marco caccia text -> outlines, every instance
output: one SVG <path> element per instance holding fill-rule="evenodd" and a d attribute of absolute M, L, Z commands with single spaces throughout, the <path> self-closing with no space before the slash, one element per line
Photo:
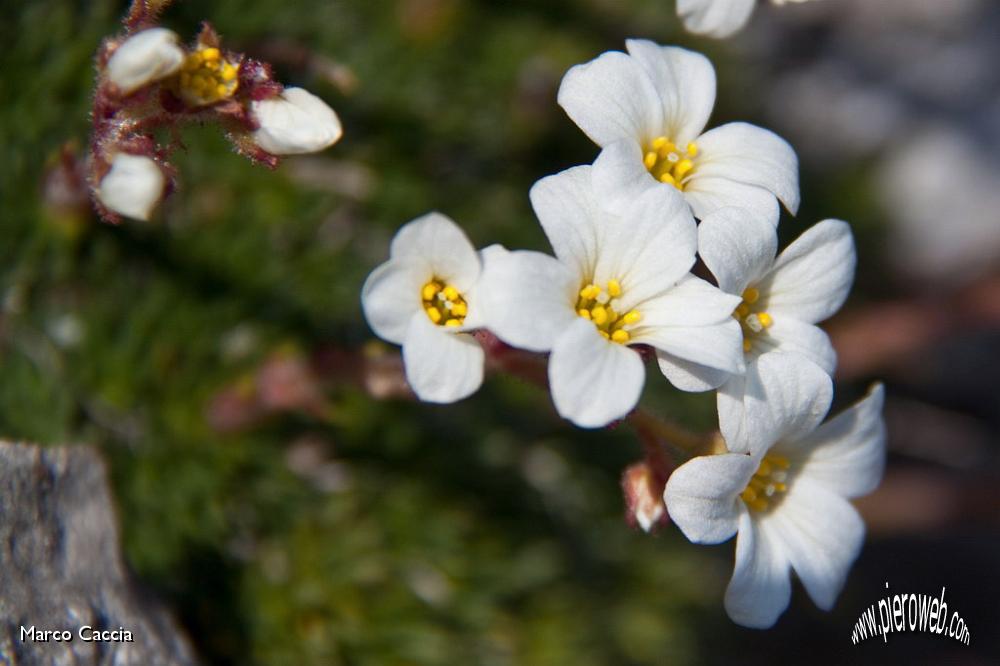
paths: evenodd
<path fill-rule="evenodd" d="M 22 625 L 20 629 L 20 638 L 22 642 L 30 641 L 35 642 L 72 642 L 76 636 L 83 642 L 134 642 L 133 633 L 122 627 L 115 629 L 97 629 L 88 625 L 81 626 L 75 634 L 67 629 L 37 629 L 33 625 L 27 628 Z"/>

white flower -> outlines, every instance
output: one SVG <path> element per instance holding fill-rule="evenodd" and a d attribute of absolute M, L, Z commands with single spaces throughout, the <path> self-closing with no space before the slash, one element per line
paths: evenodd
<path fill-rule="evenodd" d="M 725 208 L 707 216 L 699 226 L 699 253 L 706 266 L 714 275 L 721 290 L 743 299 L 734 313 L 743 330 L 743 349 L 747 360 L 745 376 L 731 376 L 719 389 L 717 399 L 719 412 L 728 418 L 721 419 L 731 427 L 722 431 L 730 443 L 746 436 L 742 415 L 746 395 L 761 392 L 755 362 L 764 353 L 775 351 L 792 353 L 808 358 L 830 374 L 836 366 L 836 354 L 827 335 L 815 324 L 833 315 L 843 304 L 852 285 L 856 261 L 855 247 L 849 225 L 842 221 L 830 219 L 822 221 L 806 231 L 776 258 L 777 240 L 774 228 L 775 220 L 765 220 L 743 209 Z"/>
<path fill-rule="evenodd" d="M 748 21 L 753 11 L 756 0 L 677 0 L 677 12 L 689 32 L 716 38 L 725 38 L 742 29 Z M 800 3 L 807 0 L 772 0 L 773 4 L 781 5 L 790 2 Z"/>
<path fill-rule="evenodd" d="M 301 88 L 291 87 L 285 89 L 277 98 L 252 102 L 252 113 L 260 125 L 253 135 L 254 142 L 264 150 L 275 155 L 284 155 L 310 153 L 322 150 L 336 143 L 342 136 L 342 126 L 336 113 L 321 99 Z"/>
<path fill-rule="evenodd" d="M 379 337 L 402 346 L 407 381 L 420 399 L 430 402 L 449 403 L 469 396 L 480 387 L 483 377 L 484 351 L 469 331 L 475 329 L 481 320 L 481 308 L 476 291 L 482 269 L 482 259 L 460 228 L 450 219 L 439 213 L 429 213 L 403 226 L 392 240 L 389 260 L 374 270 L 367 279 L 362 290 L 362 306 L 368 323 Z"/>
<path fill-rule="evenodd" d="M 557 257 L 529 251 L 498 252 L 486 262 L 481 292 L 487 327 L 508 344 L 532 351 L 550 351 L 548 374 L 554 404 L 560 415 L 583 427 L 598 427 L 625 416 L 637 403 L 645 378 L 643 359 L 633 345 L 647 345 L 655 349 L 661 371 L 677 386 L 688 391 L 712 389 L 691 372 L 716 370 L 720 377 L 743 370 L 739 326 L 730 315 L 740 300 L 687 273 L 695 261 L 696 226 L 688 208 L 674 190 L 649 189 L 618 216 L 603 210 L 591 187 L 591 168 L 583 165 L 540 180 L 531 190 L 531 202 Z"/>
<path fill-rule="evenodd" d="M 132 35 L 114 51 L 106 64 L 106 73 L 108 80 L 118 88 L 122 94 L 129 94 L 149 84 L 172 75 L 180 69 L 185 59 L 185 53 L 178 44 L 179 40 L 175 33 L 164 28 L 151 28 Z"/>
<path fill-rule="evenodd" d="M 603 150 L 594 164 L 594 187 L 601 199 L 618 211 L 642 191 L 651 187 L 680 189 L 699 219 L 724 206 L 745 207 L 768 219 L 777 219 L 778 199 L 794 214 L 798 209 L 799 195 L 797 156 L 787 142 L 770 131 L 741 122 L 727 124 L 702 133 L 715 102 L 716 80 L 712 64 L 701 54 L 675 47 L 662 47 L 646 40 L 627 40 L 628 53 L 609 51 L 588 63 L 572 67 L 564 77 L 557 98 L 572 120 Z"/>
<path fill-rule="evenodd" d="M 110 170 L 101 180 L 96 192 L 97 199 L 108 209 L 118 214 L 141 220 L 148 220 L 153 211 L 163 196 L 166 183 L 166 179 L 160 167 L 149 157 L 124 153 L 118 153 L 112 158 Z"/>
<path fill-rule="evenodd" d="M 759 364 L 766 394 L 754 407 L 758 427 L 748 449 L 730 447 L 730 453 L 694 458 L 673 472 L 663 495 L 671 518 L 691 542 L 720 543 L 738 533 L 734 573 L 725 595 L 725 607 L 733 622 L 758 629 L 772 626 L 790 601 L 789 569 L 793 569 L 817 606 L 830 611 L 862 546 L 865 524 L 848 500 L 872 492 L 881 480 L 885 457 L 885 429 L 881 414 L 884 392 L 878 384 L 865 399 L 824 424 L 819 425 L 830 406 L 833 383 L 822 369 L 802 358 L 777 352 L 760 357 Z"/>

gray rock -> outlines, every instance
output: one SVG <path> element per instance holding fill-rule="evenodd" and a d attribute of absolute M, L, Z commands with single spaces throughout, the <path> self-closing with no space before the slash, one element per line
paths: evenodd
<path fill-rule="evenodd" d="M 163 607 L 138 590 L 127 572 L 120 552 L 118 528 L 103 461 L 94 449 L 86 447 L 48 448 L 0 442 L 0 666 L 100 664 L 122 666 L 194 665 L 193 650 Z M 37 639 L 43 630 L 69 631 L 69 641 Z M 84 628 L 89 626 L 95 631 L 115 631 L 110 640 L 83 640 L 91 635 Z M 34 626 L 35 640 L 26 635 Z"/>

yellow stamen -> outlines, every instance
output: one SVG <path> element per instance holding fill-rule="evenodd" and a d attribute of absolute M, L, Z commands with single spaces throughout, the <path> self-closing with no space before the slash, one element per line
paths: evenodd
<path fill-rule="evenodd" d="M 459 298 L 459 293 L 454 286 L 449 285 L 445 287 L 443 291 L 444 295 L 447 300 L 454 301 Z"/>
<path fill-rule="evenodd" d="M 426 308 L 426 312 L 431 321 L 436 324 L 440 322 L 442 318 L 441 312 L 435 307 L 431 306 Z"/>
<path fill-rule="evenodd" d="M 772 504 L 780 499 L 780 495 L 787 492 L 789 487 L 787 483 L 790 462 L 786 457 L 776 454 L 767 454 L 761 461 L 757 470 L 740 495 L 742 499 L 750 509 L 760 512 L 768 509 Z"/>
<path fill-rule="evenodd" d="M 423 300 L 427 301 L 431 301 L 440 289 L 439 285 L 433 282 L 430 282 L 425 285 L 422 290 L 421 294 Z"/>
<path fill-rule="evenodd" d="M 447 327 L 456 327 L 461 326 L 461 320 L 454 318 L 446 320 L 445 325 Z"/>
<path fill-rule="evenodd" d="M 659 176 L 659 181 L 662 183 L 676 186 L 676 181 L 672 175 L 668 172 L 665 172 Z"/>
<path fill-rule="evenodd" d="M 773 318 L 769 314 L 765 312 L 760 312 L 757 316 L 760 323 L 765 329 L 773 325 Z"/>
<path fill-rule="evenodd" d="M 641 318 L 641 314 L 635 310 L 631 310 L 621 315 L 612 305 L 618 303 L 617 299 L 623 295 L 625 291 L 620 281 L 616 279 L 609 279 L 606 284 L 606 290 L 590 282 L 580 289 L 575 307 L 578 316 L 591 321 L 604 338 L 620 344 L 625 344 L 630 342 L 632 336 L 628 329 L 630 325 L 638 322 Z"/>
<path fill-rule="evenodd" d="M 659 158 L 658 154 L 654 151 L 650 151 L 644 155 L 644 163 L 647 169 L 652 169 L 656 164 Z"/>
<path fill-rule="evenodd" d="M 756 302 L 759 298 L 760 294 L 758 289 L 752 287 L 748 287 L 742 294 L 743 301 L 748 304 L 752 304 Z"/>
<path fill-rule="evenodd" d="M 201 50 L 200 54 L 206 61 L 213 60 L 218 60 L 221 54 L 218 48 L 213 47 L 209 47 Z"/>
<path fill-rule="evenodd" d="M 467 305 L 464 301 L 460 301 L 454 303 L 451 309 L 452 314 L 458 316 L 462 317 L 466 316 L 468 311 Z"/>
<path fill-rule="evenodd" d="M 176 94 L 189 106 L 196 107 L 211 104 L 232 97 L 238 88 L 238 63 L 227 61 L 218 47 L 209 46 L 190 53 L 185 59 L 181 73 L 168 82 Z"/>
<path fill-rule="evenodd" d="M 692 141 L 687 144 L 686 150 L 688 154 L 691 158 L 697 157 L 699 150 L 698 145 Z"/>
<path fill-rule="evenodd" d="M 694 165 L 690 159 L 683 159 L 673 168 L 673 175 L 676 180 L 680 181 L 693 169 Z"/>

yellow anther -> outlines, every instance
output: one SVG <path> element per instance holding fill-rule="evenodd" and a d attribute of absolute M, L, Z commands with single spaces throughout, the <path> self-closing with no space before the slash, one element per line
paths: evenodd
<path fill-rule="evenodd" d="M 602 326 L 608 322 L 608 312 L 603 306 L 597 305 L 591 311 L 591 317 L 592 321 L 599 326 Z"/>
<path fill-rule="evenodd" d="M 222 80 L 226 82 L 230 82 L 236 79 L 238 71 L 236 67 L 227 63 L 223 66 L 221 74 Z"/>
<path fill-rule="evenodd" d="M 620 329 L 614 331 L 611 335 L 611 340 L 619 344 L 623 344 L 629 341 L 630 337 L 629 333 L 627 331 Z"/>
<path fill-rule="evenodd" d="M 452 314 L 458 316 L 463 317 L 467 315 L 468 309 L 466 303 L 461 301 L 453 304 L 451 311 Z"/>
<path fill-rule="evenodd" d="M 578 310 L 578 315 L 588 320 L 592 319 L 591 318 L 591 315 L 589 310 L 584 308 L 582 308 Z"/>
<path fill-rule="evenodd" d="M 750 312 L 749 306 L 745 303 L 742 303 L 736 308 L 735 313 L 738 318 L 743 318 L 747 316 Z"/>
<path fill-rule="evenodd" d="M 693 158 L 698 155 L 699 149 L 697 143 L 692 141 L 687 144 L 686 150 L 689 157 Z"/>
<path fill-rule="evenodd" d="M 641 314 L 635 310 L 631 310 L 623 316 L 624 323 L 627 325 L 631 325 L 639 322 L 641 318 Z"/>
<path fill-rule="evenodd" d="M 758 301 L 760 295 L 758 289 L 750 287 L 743 291 L 742 297 L 744 302 L 748 304 L 752 304 Z"/>
<path fill-rule="evenodd" d="M 659 181 L 662 183 L 676 186 L 677 182 L 673 176 L 669 172 L 665 172 L 659 176 Z"/>
<path fill-rule="evenodd" d="M 426 312 L 428 316 L 433 323 L 437 324 L 441 321 L 442 317 L 441 312 L 435 307 L 431 306 L 426 308 Z"/>
<path fill-rule="evenodd" d="M 599 334 L 605 339 L 610 339 L 610 334 L 603 330 L 598 330 Z"/>
<path fill-rule="evenodd" d="M 661 136 L 654 139 L 652 143 L 652 148 L 658 151 L 666 146 L 671 143 L 665 136 Z"/>
<path fill-rule="evenodd" d="M 766 458 L 774 465 L 779 467 L 784 470 L 787 470 L 791 465 L 790 461 L 787 457 L 775 454 L 769 454 Z"/>
<path fill-rule="evenodd" d="M 585 287 L 581 290 L 579 294 L 580 298 L 587 300 L 592 300 L 596 298 L 601 292 L 600 288 L 592 284 Z"/>
<path fill-rule="evenodd" d="M 190 70 L 198 68 L 203 62 L 201 54 L 199 52 L 195 52 L 188 55 L 184 63 L 184 67 Z"/>
<path fill-rule="evenodd" d="M 459 319 L 453 318 L 446 320 L 445 327 L 456 327 L 461 326 L 462 322 Z"/>
<path fill-rule="evenodd" d="M 421 294 L 423 301 L 431 301 L 436 295 L 440 287 L 435 282 L 430 282 L 425 285 L 422 289 Z"/>
<path fill-rule="evenodd" d="M 620 283 L 616 280 L 610 280 L 607 285 L 607 291 L 611 297 L 617 297 L 621 295 L 622 291 Z"/>
<path fill-rule="evenodd" d="M 756 492 L 752 488 L 748 487 L 741 493 L 741 498 L 748 502 L 755 500 L 757 496 Z"/>
<path fill-rule="evenodd" d="M 744 352 L 747 353 L 751 351 L 752 349 L 752 344 L 750 340 L 746 339 L 744 339 L 742 344 Z"/>
<path fill-rule="evenodd" d="M 206 61 L 213 60 L 217 60 L 220 58 L 221 54 L 219 49 L 214 47 L 210 47 L 201 50 L 200 54 Z"/>
<path fill-rule="evenodd" d="M 447 300 L 454 301 L 458 299 L 460 295 L 456 288 L 454 286 L 448 285 L 443 290 L 444 295 Z"/>
<path fill-rule="evenodd" d="M 765 312 L 757 313 L 758 320 L 763 328 L 768 328 L 773 325 L 773 318 L 769 314 Z"/>
<path fill-rule="evenodd" d="M 227 85 L 220 83 L 216 85 L 216 95 L 220 98 L 225 97 L 227 90 Z"/>
<path fill-rule="evenodd" d="M 644 164 L 648 170 L 654 168 L 659 158 L 658 154 L 654 151 L 650 151 L 645 154 L 644 159 Z"/>
<path fill-rule="evenodd" d="M 694 165 L 690 159 L 683 159 L 674 166 L 673 173 L 675 180 L 680 181 L 693 169 Z"/>

